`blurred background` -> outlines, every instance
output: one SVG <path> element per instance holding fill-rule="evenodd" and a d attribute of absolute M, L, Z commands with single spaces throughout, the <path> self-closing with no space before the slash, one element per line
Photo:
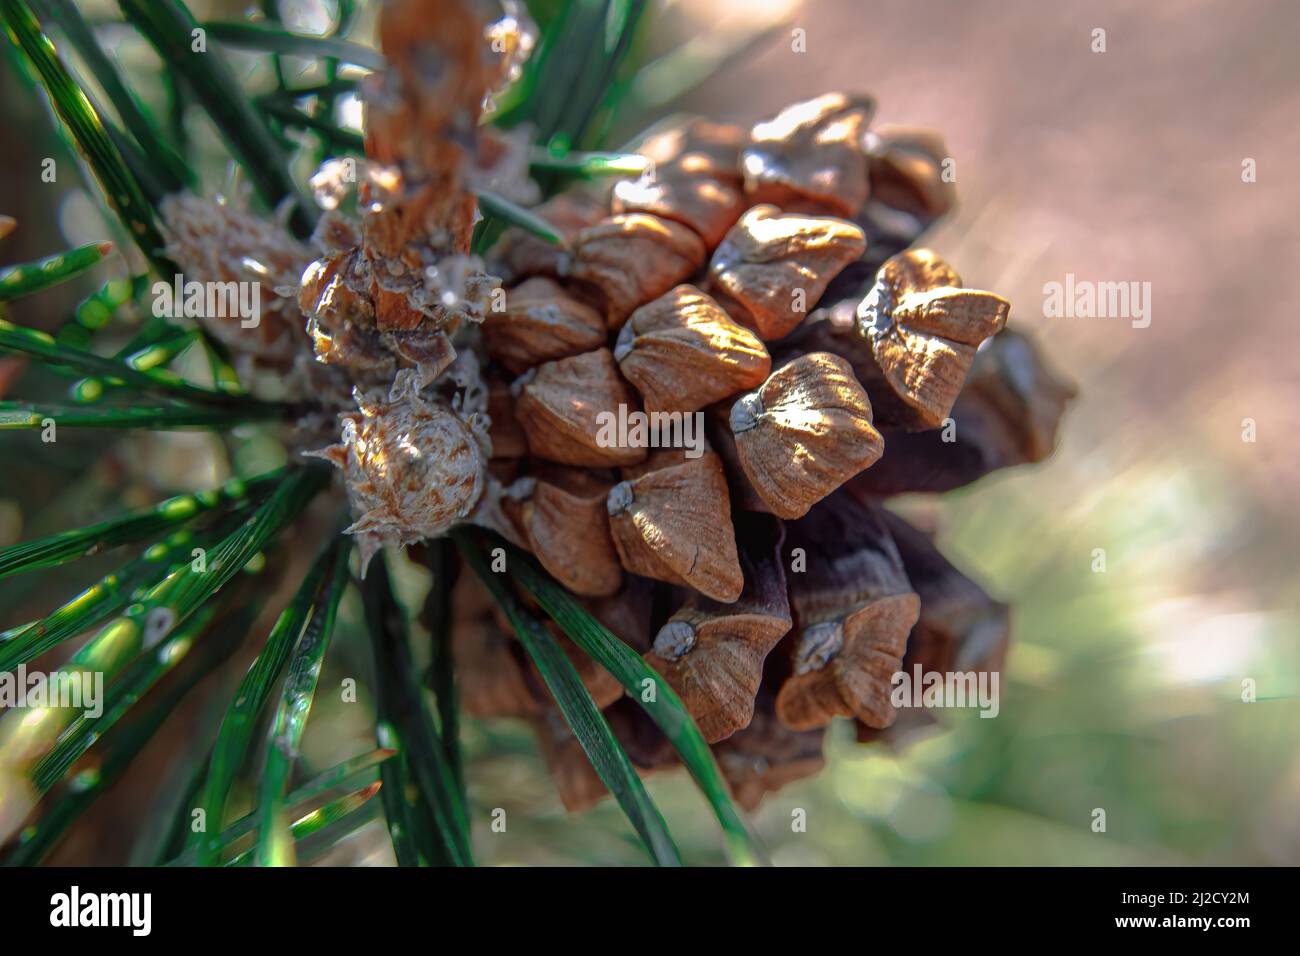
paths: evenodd
<path fill-rule="evenodd" d="M 1287 283 L 1300 260 L 1300 184 L 1290 167 L 1300 150 L 1300 10 L 1289 0 L 1045 3 L 1028 0 L 679 0 L 662 4 L 642 51 L 647 58 L 686 48 L 712 76 L 680 96 L 671 74 L 645 96 L 653 110 L 626 118 L 627 136 L 657 114 L 684 110 L 747 125 L 790 103 L 832 89 L 871 91 L 880 103 L 877 121 L 937 129 L 955 160 L 960 208 L 927 242 L 958 268 L 969 286 L 994 290 L 1013 301 L 1012 326 L 1033 336 L 1081 391 L 1067 414 L 1057 455 L 1041 466 L 994 475 L 947 497 L 902 504 L 935 525 L 946 554 L 1015 612 L 1015 627 L 997 720 L 959 712 L 899 749 L 855 743 L 848 725 L 830 734 L 827 771 L 767 797 L 753 821 L 779 864 L 1300 864 L 1300 442 L 1300 353 Z M 0 443 L 0 545 L 73 525 L 171 489 L 207 487 L 230 471 L 273 466 L 280 450 L 252 435 L 226 448 L 197 433 L 70 441 L 49 455 L 30 435 Z M 566 816 L 524 724 L 468 723 L 464 733 L 480 863 L 637 864 L 644 859 L 615 805 Z M 176 765 L 165 734 L 62 847 L 61 862 L 120 862 L 189 770 Z M 0 250 L 7 263 L 100 237 L 105 228 L 70 164 L 57 183 L 37 189 L 34 174 L 0 177 L 0 209 L 21 224 Z M 1070 273 L 1081 280 L 1151 282 L 1151 326 L 1135 329 L 1128 319 L 1044 318 L 1044 285 Z M 0 92 L 5 170 L 36 169 L 45 155 L 62 155 L 40 102 L 5 64 Z M 720 837 L 703 800 L 681 773 L 648 781 L 689 863 L 723 862 Z M 42 613 L 97 573 L 90 561 L 0 589 L 0 628 Z M 368 719 L 337 705 L 308 725 L 307 762 L 323 768 L 370 746 Z M 171 742 L 209 733 L 243 667 L 236 665 L 176 714 Z M 363 660 L 358 608 L 349 601 L 322 682 L 338 682 Z M 60 323 L 77 299 L 56 291 L 14 311 L 24 324 Z M 382 834 L 351 843 L 332 862 L 385 862 Z M 143 72 L 156 68 L 141 44 L 126 38 L 115 56 Z M 199 15 L 237 17 L 246 5 L 193 2 Z M 401 586 L 418 604 L 420 573 L 408 567 Z M 507 832 L 489 832 L 490 812 L 507 809 Z M 303 0 L 303 30 L 325 4 Z M 806 810 L 807 832 L 791 832 L 793 810 Z M 1254 159 L 1258 181 L 1242 182 L 1243 160 Z M 1254 680 L 1259 700 L 1242 702 L 1244 679 Z M 1093 832 L 1094 809 L 1106 810 L 1106 832 Z M 1094 52 L 1094 29 L 1105 30 L 1105 53 Z M 1105 572 L 1094 571 L 1096 549 L 1105 549 Z M 97 281 L 123 271 L 110 262 Z M 108 14 L 112 4 L 78 4 Z"/>

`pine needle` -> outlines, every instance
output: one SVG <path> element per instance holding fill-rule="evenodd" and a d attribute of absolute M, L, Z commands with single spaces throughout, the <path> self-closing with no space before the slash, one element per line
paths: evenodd
<path fill-rule="evenodd" d="M 289 816 L 296 820 L 309 811 L 306 805 L 330 790 L 354 786 L 377 767 L 381 770 L 397 754 L 393 749 L 375 748 L 327 769 L 291 792 L 285 799 Z M 260 816 L 255 810 L 239 818 L 227 826 L 221 834 L 223 852 L 230 849 L 240 837 L 259 830 Z M 196 847 L 181 852 L 173 858 L 158 861 L 158 865 L 191 865 L 196 856 Z M 190 806 L 188 801 L 182 801 L 182 821 L 189 818 Z M 202 788 L 200 781 L 194 785 L 192 796 L 196 799 Z M 365 784 L 370 785 L 376 781 L 368 780 Z"/>
<path fill-rule="evenodd" d="M 296 857 L 300 854 L 309 859 L 322 849 L 326 849 L 370 822 L 377 816 L 374 805 L 369 803 L 372 797 L 382 789 L 382 781 L 375 781 L 359 790 L 339 798 L 296 819 L 288 828 L 288 837 L 291 841 L 289 853 Z M 251 848 L 234 855 L 224 866 L 239 866 L 250 865 L 256 861 L 255 850 Z M 302 848 L 295 848 L 295 843 L 303 843 Z"/>
<path fill-rule="evenodd" d="M 104 740 L 95 763 L 79 772 L 46 807 L 38 823 L 23 832 L 15 848 L 3 862 L 9 866 L 31 866 L 40 863 L 56 846 L 66 832 L 96 800 L 116 783 L 139 753 L 151 742 L 176 707 L 195 686 L 225 661 L 237 645 L 251 619 L 251 613 L 242 612 L 217 625 L 217 631 L 199 645 L 199 653 L 190 657 L 181 677 L 141 708 L 135 708 Z"/>
<path fill-rule="evenodd" d="M 564 248 L 568 245 L 562 235 L 548 222 L 528 209 L 498 195 L 487 191 L 479 191 L 477 195 L 481 209 L 486 213 L 533 234 L 554 245 Z"/>
<path fill-rule="evenodd" d="M 227 409 L 175 406 L 94 408 L 77 405 L 70 406 L 51 403 L 40 404 L 0 401 L 0 430 L 28 430 L 43 429 L 49 426 L 132 429 L 169 430 L 196 427 L 229 428 L 240 423 L 284 419 L 289 417 L 287 409 L 258 404 Z"/>
<path fill-rule="evenodd" d="M 677 694 L 642 658 L 589 614 L 569 593 L 545 574 L 528 555 L 499 538 L 477 533 L 476 547 L 483 548 L 485 539 L 494 547 L 505 547 L 510 574 L 576 644 L 620 681 L 628 693 L 640 705 L 665 734 L 709 802 L 723 830 L 732 861 L 745 866 L 764 862 L 764 855 L 752 831 L 731 798 L 710 749 Z M 646 680 L 655 688 L 654 701 L 645 700 Z"/>
<path fill-rule="evenodd" d="M 373 48 L 332 37 L 304 35 L 253 23 L 236 21 L 230 22 L 204 22 L 203 27 L 211 37 L 226 45 L 234 48 L 293 55 L 311 59 L 331 58 L 372 71 L 385 70 L 386 61 L 382 54 Z"/>
<path fill-rule="evenodd" d="M 183 627 L 179 627 L 154 648 L 139 655 L 123 673 L 106 687 L 100 716 L 92 717 L 83 712 L 65 731 L 54 748 L 41 759 L 31 776 L 39 792 L 43 793 L 50 789 L 97 740 L 117 723 L 142 696 L 185 657 L 198 637 L 211 622 L 217 611 L 216 602 L 209 602 L 187 621 Z"/>
<path fill-rule="evenodd" d="M 310 617 L 293 653 L 277 710 L 273 718 L 260 785 L 259 808 L 261 827 L 255 862 L 262 866 L 293 866 L 293 835 L 290 831 L 284 791 L 293 769 L 311 708 L 323 659 L 332 634 L 339 603 L 350 579 L 347 564 L 352 549 L 348 539 L 341 534 L 336 536 L 330 565 Z"/>
<path fill-rule="evenodd" d="M 93 30 L 71 0 L 36 0 L 38 9 L 46 19 L 57 23 L 106 94 L 127 130 L 162 178 L 166 191 L 170 192 L 195 185 L 195 176 L 185 160 L 160 133 L 157 125 L 134 94 L 124 83 L 118 70 L 98 42 Z"/>
<path fill-rule="evenodd" d="M 383 553 L 373 559 L 361 587 L 375 664 L 378 712 L 377 733 L 379 745 L 401 750 L 399 761 L 392 762 L 384 776 L 385 810 L 399 863 L 410 865 L 420 859 L 433 864 L 472 865 L 468 818 L 415 674 L 403 609 L 391 589 Z M 407 799 L 405 783 L 413 783 L 413 799 Z"/>
<path fill-rule="evenodd" d="M 591 178 L 610 176 L 640 176 L 648 170 L 651 162 L 644 156 L 632 153 L 574 151 L 565 153 L 557 153 L 545 147 L 535 147 L 531 150 L 529 162 L 532 169 Z"/>
<path fill-rule="evenodd" d="M 148 589 L 181 567 L 191 566 L 195 549 L 203 549 L 220 538 L 217 530 L 199 533 L 186 529 L 174 533 L 166 539 L 147 548 L 141 556 L 105 576 L 42 619 L 0 633 L 0 671 L 10 671 L 32 660 L 61 643 L 99 624 L 145 594 Z M 246 512 L 236 511 L 222 521 L 239 521 Z"/>
<path fill-rule="evenodd" d="M 286 197 L 295 200 L 291 223 L 300 236 L 309 233 L 316 217 L 315 206 L 305 200 L 290 174 L 287 156 L 267 124 L 254 108 L 220 49 L 213 47 L 198 50 L 199 39 L 206 36 L 185 5 L 177 0 L 117 0 L 124 15 L 154 47 L 168 68 L 181 77 L 224 136 L 266 204 L 275 209 Z"/>
<path fill-rule="evenodd" d="M 309 618 L 324 596 L 327 580 L 337 560 L 337 552 L 343 548 L 343 537 L 336 535 L 313 564 L 288 607 L 281 613 L 256 660 L 238 687 L 221 726 L 209 766 L 201 805 L 209 828 L 193 834 L 189 843 L 196 847 L 195 863 L 201 867 L 218 864 L 222 847 L 220 836 L 221 824 L 230 789 L 241 766 L 252 738 L 257 718 L 279 679 L 291 651 L 300 637 Z"/>
<path fill-rule="evenodd" d="M 0 302 L 6 302 L 43 291 L 75 277 L 96 265 L 113 250 L 112 242 L 103 241 L 88 244 L 69 251 L 50 256 L 35 262 L 0 268 Z"/>
<path fill-rule="evenodd" d="M 499 575 L 490 570 L 480 549 L 462 535 L 458 540 L 465 542 L 462 554 L 508 617 L 526 651 L 536 664 L 570 728 L 603 782 L 614 796 L 654 861 L 663 866 L 681 866 L 680 856 L 659 810 L 649 796 L 622 746 L 615 736 L 566 655 L 542 624 L 526 612 Z"/>
<path fill-rule="evenodd" d="M 176 269 L 157 252 L 165 246 L 154 212 L 85 94 L 59 58 L 51 41 L 43 32 L 28 3 L 23 0 L 0 0 L 0 13 L 10 38 L 23 53 L 45 89 L 55 110 L 97 179 L 104 196 L 144 255 L 163 274 L 172 275 Z"/>
<path fill-rule="evenodd" d="M 127 543 L 135 542 L 189 521 L 201 514 L 254 500 L 284 477 L 285 471 L 281 469 L 244 481 L 235 479 L 218 488 L 168 498 L 155 505 L 87 526 L 0 548 L 0 578 L 61 565 Z"/>
<path fill-rule="evenodd" d="M 269 415 L 272 408 L 285 409 L 283 405 L 260 402 L 242 394 L 204 388 L 188 382 L 175 373 L 162 369 L 138 369 L 117 358 L 108 358 L 58 341 L 45 332 L 18 326 L 0 319 L 0 348 L 22 352 L 42 362 L 71 368 L 84 374 L 114 378 L 143 390 L 202 405 L 241 406 L 247 409 L 260 408 Z"/>

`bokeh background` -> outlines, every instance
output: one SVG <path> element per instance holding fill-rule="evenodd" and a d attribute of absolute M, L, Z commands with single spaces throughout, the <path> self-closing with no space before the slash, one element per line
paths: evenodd
<path fill-rule="evenodd" d="M 939 129 L 956 164 L 960 209 L 928 238 L 972 286 L 996 290 L 1013 301 L 1012 326 L 1031 334 L 1079 387 L 1056 456 L 1041 466 L 996 475 L 942 499 L 900 503 L 935 528 L 948 556 L 1016 611 L 998 719 L 958 713 L 900 748 L 856 744 L 847 725 L 830 734 L 827 771 L 768 797 L 753 820 L 780 864 L 1300 864 L 1300 372 L 1292 277 L 1300 260 L 1300 184 L 1293 167 L 1300 150 L 1300 9 L 1290 0 L 1046 3 L 1029 0 L 680 0 L 664 4 L 642 51 L 648 58 L 686 49 L 700 68 L 722 66 L 695 90 L 677 96 L 678 70 L 644 93 L 656 112 L 687 110 L 746 124 L 827 89 L 867 90 L 879 99 L 878 121 Z M 59 529 L 173 488 L 206 487 L 231 469 L 274 463 L 278 451 L 252 436 L 223 448 L 199 433 L 68 444 L 36 461 L 33 444 L 6 437 L 0 445 L 0 544 Z M 566 816 L 524 725 L 503 721 L 465 726 L 478 859 L 487 864 L 637 864 L 644 859 L 615 805 Z M 48 133 L 44 108 L 5 65 L 0 96 L 5 123 L 0 208 L 22 224 L 0 249 L 4 262 L 35 258 L 67 242 L 99 238 L 95 208 L 72 175 L 34 189 L 39 159 L 61 148 Z M 58 854 L 64 863 L 126 860 L 190 770 L 174 759 L 178 746 L 211 735 L 242 664 L 206 684 Z M 1070 273 L 1083 280 L 1151 282 L 1152 324 L 1141 329 L 1122 319 L 1044 318 L 1043 286 Z M 704 802 L 681 773 L 648 782 L 689 862 L 722 862 L 719 835 Z M 312 719 L 306 761 L 321 768 L 369 747 L 367 719 L 344 708 Z M 91 563 L 0 591 L 0 628 L 26 620 L 98 572 Z M 327 685 L 365 665 L 351 601 L 323 679 Z M 385 862 L 379 821 L 330 862 Z M 50 294 L 19 317 L 27 324 L 58 323 L 76 301 Z M 114 55 L 148 73 L 147 52 L 127 39 Z M 216 16 L 240 15 L 244 4 L 191 4 Z M 410 568 L 400 582 L 414 602 L 422 581 Z M 495 807 L 508 810 L 506 833 L 488 829 Z M 791 832 L 792 810 L 806 810 L 807 832 Z M 1094 29 L 1106 30 L 1106 53 L 1092 52 Z M 1242 182 L 1244 159 L 1256 161 L 1257 182 Z M 1242 702 L 1244 679 L 1254 680 L 1259 700 Z M 1106 810 L 1106 832 L 1092 831 L 1094 809 Z M 628 135 L 650 116 L 627 115 Z M 320 3 L 303 0 L 304 25 Z"/>

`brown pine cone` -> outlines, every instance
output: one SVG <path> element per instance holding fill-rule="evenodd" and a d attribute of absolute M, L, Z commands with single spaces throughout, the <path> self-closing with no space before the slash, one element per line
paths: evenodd
<path fill-rule="evenodd" d="M 494 474 L 510 478 L 501 503 L 514 537 L 665 678 L 694 716 L 742 804 L 820 768 L 823 729 L 837 716 L 853 718 L 869 740 L 896 722 L 890 683 L 902 669 L 999 669 L 1008 633 L 1007 610 L 944 560 L 925 537 L 881 505 L 882 495 L 957 487 L 990 470 L 1046 457 L 1071 388 L 1049 371 L 1026 338 L 1004 330 L 1010 305 L 997 295 L 965 288 L 953 267 L 928 250 L 909 248 L 922 229 L 953 206 L 941 140 L 909 129 L 868 133 L 871 98 L 834 94 L 791 107 L 751 132 L 696 120 L 645 141 L 650 171 L 598 201 L 589 188 L 555 197 L 535 210 L 570 241 L 567 250 L 508 233 L 492 270 L 509 276 L 504 311 L 484 323 Z M 537 679 L 492 616 L 470 603 L 457 608 L 457 649 L 475 663 L 462 676 L 473 709 L 533 718 L 568 808 L 585 807 L 605 793 L 570 733 L 558 725 Z M 612 693 L 607 674 L 579 669 L 642 772 L 671 766 L 675 759 L 634 699 Z"/>

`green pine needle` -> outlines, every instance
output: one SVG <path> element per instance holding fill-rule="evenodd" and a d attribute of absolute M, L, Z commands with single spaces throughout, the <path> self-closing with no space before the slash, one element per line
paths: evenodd
<path fill-rule="evenodd" d="M 507 224 L 516 226 L 550 243 L 563 248 L 567 248 L 567 243 L 561 234 L 548 222 L 530 210 L 491 192 L 479 191 L 477 195 L 481 209 L 489 217 L 494 217 Z M 486 224 L 480 223 L 480 229 Z"/>
<path fill-rule="evenodd" d="M 303 804 L 332 789 L 350 785 L 356 777 L 382 765 L 396 755 L 396 751 L 384 748 L 375 748 L 347 760 L 318 774 L 293 791 L 284 799 L 291 812 L 297 812 Z M 257 827 L 257 814 L 250 813 L 246 818 L 250 830 Z"/>
<path fill-rule="evenodd" d="M 59 58 L 53 45 L 25 0 L 0 0 L 0 13 L 10 39 L 21 50 L 45 89 L 55 110 L 97 179 L 104 195 L 143 254 L 163 274 L 172 275 L 176 269 L 157 252 L 165 246 L 153 210 L 84 92 Z"/>
<path fill-rule="evenodd" d="M 281 469 L 244 481 L 235 479 L 218 488 L 169 498 L 155 505 L 77 529 L 61 532 L 31 541 L 0 548 L 0 578 L 65 564 L 123 544 L 138 541 L 187 522 L 203 513 L 256 499 L 285 476 Z"/>
<path fill-rule="evenodd" d="M 327 848 L 371 821 L 376 816 L 375 807 L 368 802 L 382 787 L 382 781 L 375 781 L 355 792 L 341 797 L 305 814 L 292 822 L 287 828 L 286 837 L 289 841 L 284 855 L 291 861 L 301 855 L 307 858 L 312 857 L 312 850 L 305 842 L 313 836 L 325 836 L 328 829 L 330 839 L 323 841 Z M 257 848 L 251 848 L 238 853 L 225 866 L 240 866 L 258 863 Z M 304 844 L 300 849 L 294 845 L 300 842 Z"/>
<path fill-rule="evenodd" d="M 122 357 L 126 364 L 135 369 L 145 371 L 166 365 L 179 355 L 200 337 L 197 330 L 187 330 L 178 329 L 162 340 L 130 352 Z"/>
<path fill-rule="evenodd" d="M 518 105 L 505 105 L 494 121 L 509 126 L 526 120 L 536 125 L 539 144 L 567 148 L 584 145 L 584 138 L 597 111 L 604 104 L 630 48 L 641 15 L 645 7 L 645 0 L 571 0 L 563 14 L 543 37 L 540 48 L 527 66 Z"/>
<path fill-rule="evenodd" d="M 284 799 L 289 817 L 296 820 L 309 812 L 306 805 L 328 791 L 344 787 L 352 787 L 362 782 L 360 778 L 367 777 L 377 768 L 381 771 L 397 752 L 391 749 L 375 748 L 327 769 L 291 792 Z M 225 828 L 220 835 L 223 852 L 230 849 L 239 838 L 251 832 L 258 832 L 261 815 L 255 810 L 239 818 Z M 196 856 L 196 846 L 183 850 L 173 858 L 158 861 L 158 865 L 191 865 Z M 183 823 L 190 819 L 190 803 L 184 800 L 179 819 Z M 200 780 L 193 788 L 193 797 L 197 797 L 202 788 Z M 365 784 L 370 785 L 376 781 L 366 779 Z"/>
<path fill-rule="evenodd" d="M 288 607 L 281 613 L 256 660 L 240 684 L 222 722 L 209 766 L 201 805 L 209 828 L 192 834 L 190 843 L 197 848 L 195 862 L 198 866 L 211 866 L 219 863 L 222 846 L 220 837 L 221 825 L 229 793 L 252 740 L 258 716 L 279 680 L 286 662 L 314 610 L 318 607 L 333 582 L 327 579 L 336 565 L 338 551 L 344 548 L 343 536 L 335 535 L 313 564 Z"/>
<path fill-rule="evenodd" d="M 114 355 L 132 368 L 143 371 L 165 366 L 187 350 L 196 342 L 204 338 L 198 329 L 184 329 L 172 326 L 164 320 L 154 319 L 162 325 L 162 334 L 149 344 L 142 344 L 134 340 Z M 118 379 L 98 377 L 81 378 L 69 388 L 69 394 L 73 401 L 79 404 L 87 404 L 99 401 L 111 389 L 123 388 L 127 384 Z M 241 393 L 242 388 L 224 389 L 233 394 Z"/>
<path fill-rule="evenodd" d="M 263 866 L 293 866 L 293 842 L 284 792 L 295 763 L 312 704 L 323 659 L 332 634 L 339 603 L 350 579 L 347 564 L 352 549 L 343 534 L 336 537 L 332 561 L 322 586 L 322 591 L 293 653 L 280 701 L 273 719 L 260 785 L 259 810 L 261 826 L 256 862 Z"/>
<path fill-rule="evenodd" d="M 163 369 L 139 369 L 118 358 L 105 357 L 58 341 L 47 333 L 0 320 L 0 348 L 23 352 L 44 363 L 71 368 L 83 374 L 113 378 L 143 390 L 201 405 L 216 405 L 226 407 L 239 407 L 247 411 L 259 410 L 271 417 L 273 408 L 283 410 L 286 406 L 256 401 L 243 394 L 205 388 L 189 382 L 173 372 Z"/>
<path fill-rule="evenodd" d="M 220 538 L 217 529 L 200 533 L 184 528 L 146 549 L 142 555 L 102 578 L 42 619 L 0 633 L 0 671 L 11 671 L 61 643 L 97 625 L 147 593 L 148 589 L 179 568 L 191 566 L 196 548 L 205 548 Z M 243 519 L 247 511 L 237 511 L 222 518 L 218 526 Z"/>
<path fill-rule="evenodd" d="M 43 291 L 71 279 L 93 267 L 111 252 L 113 247 L 111 242 L 103 241 L 88 244 L 69 251 L 53 255 L 35 262 L 0 268 L 0 302 L 6 302 Z"/>
<path fill-rule="evenodd" d="M 320 134 L 324 141 L 332 147 L 346 152 L 363 153 L 365 148 L 364 137 L 357 133 L 343 129 L 333 123 L 310 114 L 292 104 L 279 99 L 268 98 L 262 102 L 262 109 L 289 128 L 307 129 Z"/>
<path fill-rule="evenodd" d="M 398 860 L 403 865 L 413 865 L 418 859 L 430 864 L 472 865 L 468 816 L 416 676 L 407 630 L 405 612 L 392 592 L 383 553 L 373 559 L 361 587 L 374 658 L 378 712 L 377 735 L 379 745 L 401 750 L 401 759 L 390 764 L 384 775 L 384 807 Z M 406 783 L 414 784 L 408 798 Z"/>
<path fill-rule="evenodd" d="M 564 153 L 557 153 L 545 147 L 538 146 L 531 149 L 529 162 L 532 169 L 591 178 L 610 176 L 639 177 L 649 169 L 650 162 L 646 157 L 633 153 L 601 152 L 588 152 L 576 151 Z"/>
<path fill-rule="evenodd" d="M 459 740 L 459 698 L 456 684 L 452 642 L 452 591 L 459 569 L 456 546 L 448 537 L 442 537 L 407 550 L 412 558 L 425 566 L 431 574 L 431 584 L 425 598 L 421 619 L 430 632 L 431 639 L 428 687 L 434 694 L 437 711 L 438 734 L 461 800 L 465 802 L 465 787 L 463 761 Z"/>
<path fill-rule="evenodd" d="M 90 331 L 98 330 L 107 324 L 118 312 L 124 306 L 147 287 L 148 278 L 145 274 L 128 278 L 121 277 L 110 279 L 97 291 L 86 297 L 76 308 L 76 320 L 79 325 Z"/>
<path fill-rule="evenodd" d="M 491 571 L 480 548 L 463 535 L 456 539 L 463 543 L 462 554 L 510 620 L 520 641 L 535 663 L 567 722 L 602 781 L 615 797 L 652 858 L 658 865 L 681 866 L 680 856 L 660 812 L 648 794 L 622 746 L 615 736 L 566 655 L 543 625 L 526 612 L 499 575 Z"/>
<path fill-rule="evenodd" d="M 154 47 L 168 68 L 182 78 L 222 133 L 267 205 L 274 208 L 287 198 L 294 200 L 291 224 L 301 236 L 309 233 L 316 217 L 315 206 L 305 200 L 290 174 L 287 156 L 266 122 L 253 106 L 220 49 L 205 44 L 205 49 L 197 50 L 200 27 L 181 0 L 117 0 L 124 15 Z"/>
<path fill-rule="evenodd" d="M 298 100 L 310 97 L 317 97 L 325 99 L 347 93 L 355 92 L 360 84 L 355 79 L 336 77 L 325 82 L 298 87 L 287 87 L 259 95 L 254 99 L 257 105 L 264 108 L 268 103 L 291 104 Z"/>
<path fill-rule="evenodd" d="M 44 19 L 57 23 L 105 92 L 121 120 L 139 148 L 150 159 L 150 165 L 162 179 L 165 191 L 170 192 L 195 185 L 196 178 L 186 161 L 160 133 L 157 125 L 134 94 L 123 81 L 119 72 L 97 40 L 93 29 L 82 16 L 72 0 L 34 0 Z"/>
<path fill-rule="evenodd" d="M 577 600 L 541 570 L 528 555 L 497 537 L 489 539 L 493 547 L 505 547 L 509 571 L 522 587 L 590 657 L 614 675 L 665 734 L 709 802 L 723 830 L 732 861 L 740 865 L 753 865 L 765 862 L 765 856 L 749 826 L 731 798 L 708 746 L 677 694 L 642 658 L 589 614 Z M 648 701 L 642 697 L 648 685 L 655 688 L 655 701 Z M 475 545 L 482 549 L 485 535 L 480 534 Z"/>
<path fill-rule="evenodd" d="M 205 553 L 202 569 L 188 564 L 171 572 L 128 608 L 122 618 L 108 626 L 103 633 L 112 632 L 117 640 L 104 643 L 105 650 L 116 660 L 121 653 L 138 650 L 146 641 L 156 641 L 183 622 L 253 560 L 281 530 L 296 518 L 328 481 L 328 469 L 312 466 L 289 472 L 266 501 L 259 505 L 238 528 Z"/>
<path fill-rule="evenodd" d="M 178 406 L 148 407 L 90 408 L 79 405 L 40 404 L 0 401 L 0 431 L 45 429 L 52 421 L 56 426 L 101 428 L 168 430 L 196 427 L 227 429 L 239 423 L 283 419 L 287 417 L 286 411 L 274 406 L 252 405 L 247 408 L 203 408 Z"/>
<path fill-rule="evenodd" d="M 30 866 L 38 864 L 53 850 L 66 832 L 97 799 L 117 782 L 135 758 L 155 737 L 173 711 L 194 687 L 227 659 L 243 635 L 253 615 L 241 612 L 216 626 L 218 631 L 199 644 L 199 653 L 190 655 L 179 679 L 166 685 L 166 689 L 155 695 L 142 707 L 136 707 L 103 739 L 96 763 L 77 773 L 45 808 L 38 823 L 23 831 L 16 847 L 4 861 L 7 866 Z"/>
<path fill-rule="evenodd" d="M 97 717 L 88 716 L 84 711 L 65 731 L 54 748 L 41 759 L 31 776 L 39 792 L 47 792 L 99 738 L 118 722 L 143 695 L 184 658 L 218 611 L 216 602 L 209 602 L 187 621 L 184 626 L 176 629 L 154 648 L 139 655 L 119 677 L 106 686 L 101 704 L 103 712 Z"/>
<path fill-rule="evenodd" d="M 373 71 L 385 70 L 386 62 L 382 54 L 373 48 L 332 37 L 303 35 L 254 23 L 235 21 L 231 22 L 207 22 L 202 25 L 210 36 L 223 44 L 234 48 L 293 55 L 311 59 L 330 58 Z"/>
<path fill-rule="evenodd" d="M 421 846 L 425 847 L 428 860 L 441 863 L 446 862 L 446 852 L 433 845 L 433 824 L 427 819 L 428 809 L 414 782 L 409 759 L 405 754 L 399 754 L 398 759 L 390 761 L 380 768 L 380 778 L 383 785 L 381 797 L 388 832 L 397 865 L 401 867 L 419 867 L 422 862 Z M 381 722 L 376 726 L 377 738 L 391 746 L 398 743 L 396 730 L 389 725 Z"/>

